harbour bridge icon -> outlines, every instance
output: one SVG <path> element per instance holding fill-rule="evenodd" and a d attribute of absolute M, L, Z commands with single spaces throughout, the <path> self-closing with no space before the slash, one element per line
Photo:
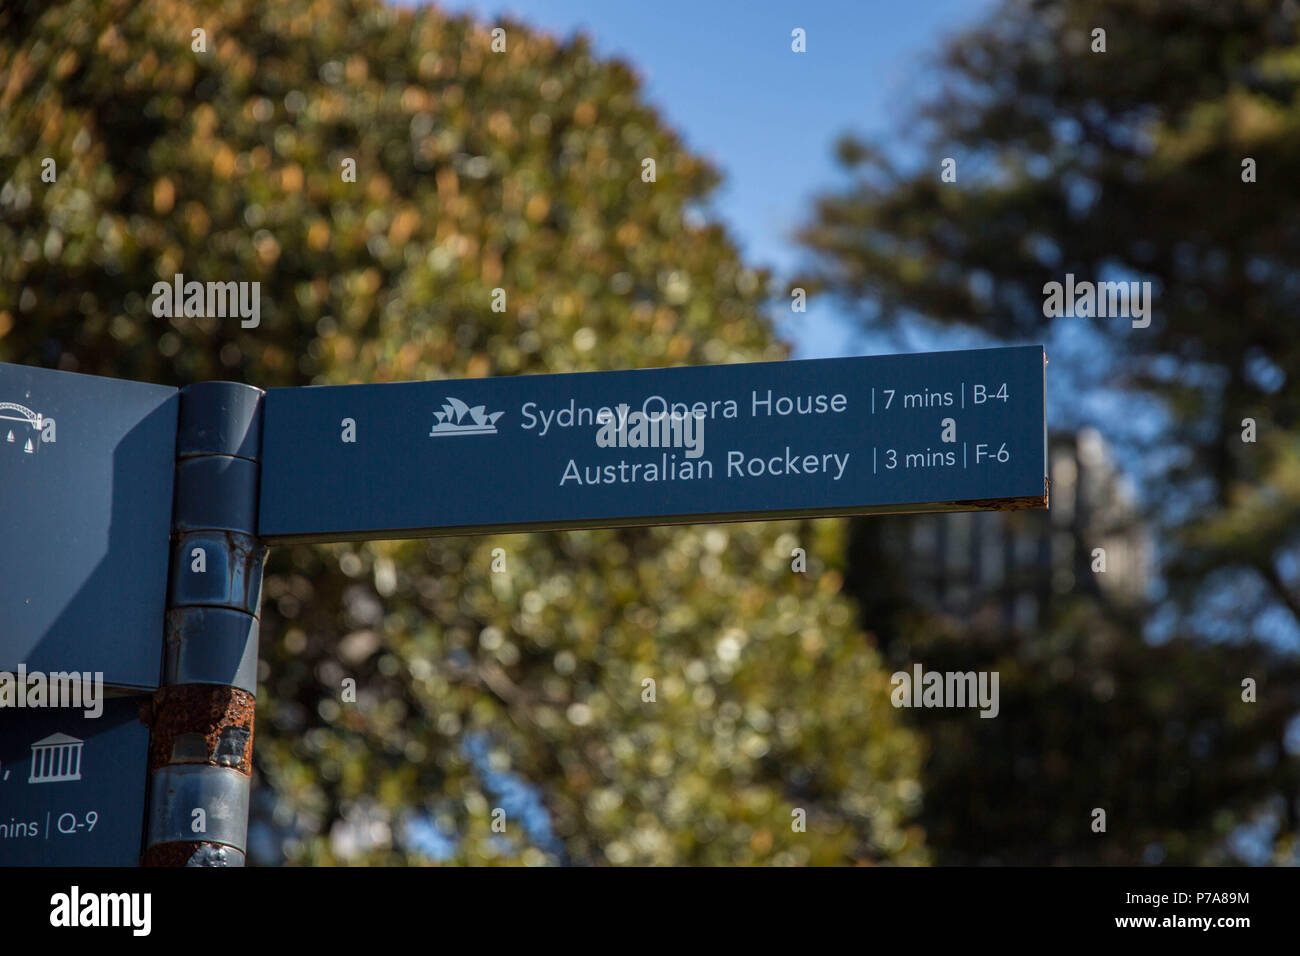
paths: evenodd
<path fill-rule="evenodd" d="M 44 421 L 43 416 L 22 405 L 11 402 L 0 402 L 0 444 L 21 446 L 22 452 L 28 454 L 35 454 L 41 444 L 40 437 Z M 6 422 L 18 422 L 17 433 L 14 428 Z"/>

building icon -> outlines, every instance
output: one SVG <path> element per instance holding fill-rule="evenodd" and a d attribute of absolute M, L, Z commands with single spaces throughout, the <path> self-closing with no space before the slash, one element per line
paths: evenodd
<path fill-rule="evenodd" d="M 31 766 L 28 783 L 43 783 L 81 780 L 81 760 L 83 741 L 61 733 L 55 733 L 32 744 Z"/>

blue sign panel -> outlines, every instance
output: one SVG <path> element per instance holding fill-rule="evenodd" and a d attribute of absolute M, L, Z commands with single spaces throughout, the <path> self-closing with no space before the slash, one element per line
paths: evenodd
<path fill-rule="evenodd" d="M 1045 356 L 1040 346 L 908 355 L 465 380 L 269 390 L 265 405 L 259 534 L 268 541 L 365 539 L 512 530 L 748 520 L 779 517 L 1046 506 Z"/>
<path fill-rule="evenodd" d="M 91 709 L 0 709 L 0 866 L 137 866 L 140 857 L 145 809 L 149 728 L 141 721 L 139 700 L 113 697 Z"/>
<path fill-rule="evenodd" d="M 14 672 L 21 663 L 29 671 L 99 673 L 106 684 L 134 688 L 157 688 L 161 669 L 165 594 L 167 581 L 178 400 L 173 388 L 0 363 L 0 672 Z"/>

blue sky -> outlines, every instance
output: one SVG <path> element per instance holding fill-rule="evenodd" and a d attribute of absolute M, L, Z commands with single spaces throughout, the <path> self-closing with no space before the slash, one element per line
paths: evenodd
<path fill-rule="evenodd" d="M 812 196 L 841 181 L 831 151 L 837 136 L 848 130 L 886 137 L 907 119 L 906 103 L 926 93 L 934 80 L 932 62 L 945 36 L 977 21 L 993 7 L 993 0 L 928 0 L 923 4 L 888 0 L 823 0 L 814 4 L 776 0 L 655 0 L 442 0 L 436 5 L 493 23 L 505 15 L 565 37 L 580 29 L 591 37 L 599 54 L 626 59 L 643 79 L 646 96 L 695 151 L 708 157 L 725 176 L 711 211 L 728 225 L 750 264 L 771 266 L 779 276 L 793 274 L 801 259 L 792 234 L 810 214 Z M 812 301 L 806 314 L 793 316 L 781 328 L 801 359 L 863 353 L 832 301 Z M 796 26 L 806 30 L 807 53 L 791 52 L 791 32 Z"/>
<path fill-rule="evenodd" d="M 713 215 L 727 224 L 749 263 L 771 267 L 780 279 L 794 274 L 807 255 L 794 241 L 793 233 L 812 215 L 812 197 L 847 183 L 833 157 L 834 142 L 845 132 L 857 133 L 909 160 L 899 136 L 912 116 L 911 106 L 935 91 L 939 73 L 935 65 L 947 39 L 989 17 L 999 0 L 929 0 L 919 3 L 896 0 L 695 0 L 436 0 L 439 7 L 493 24 L 506 16 L 562 37 L 585 31 L 599 55 L 624 58 L 642 78 L 644 95 L 693 150 L 708 157 L 725 177 L 710 206 Z M 797 359 L 1015 344 L 1045 344 L 1053 361 L 1047 413 L 1055 428 L 1100 424 L 1128 469 L 1140 466 L 1139 454 L 1162 425 L 1154 414 L 1133 415 L 1121 396 L 1097 387 L 1096 379 L 1113 365 L 1115 342 L 1082 322 L 1058 322 L 1024 343 L 996 343 L 976 333 L 947 328 L 939 335 L 917 323 L 907 324 L 902 341 L 865 334 L 844 317 L 841 304 L 828 296 L 809 300 L 807 313 L 795 314 L 774 303 L 780 334 L 794 345 Z M 807 53 L 792 53 L 791 32 L 796 26 L 806 31 Z"/>
<path fill-rule="evenodd" d="M 898 138 L 912 114 L 910 106 L 935 91 L 936 61 L 946 39 L 990 16 L 999 0 L 928 0 L 922 4 L 885 0 L 820 0 L 811 4 L 781 0 L 653 0 L 437 0 L 441 8 L 493 23 L 505 16 L 564 37 L 581 30 L 590 37 L 598 54 L 626 59 L 642 78 L 644 94 L 693 150 L 708 157 L 724 176 L 710 212 L 728 225 L 750 264 L 772 267 L 780 278 L 794 274 L 804 257 L 792 234 L 811 214 L 813 196 L 845 183 L 832 155 L 838 136 L 850 130 L 904 154 Z M 1166 425 L 1157 408 L 1099 384 L 1118 360 L 1123 341 L 1080 319 L 1046 324 L 1033 344 L 1045 344 L 1051 361 L 1047 415 L 1054 428 L 1100 427 L 1140 499 L 1159 496 L 1159 458 L 1149 454 Z M 810 301 L 807 314 L 791 314 L 778 326 L 799 359 L 1002 344 L 950 329 L 937 335 L 914 323 L 901 342 L 866 336 L 841 316 L 840 304 L 827 297 Z M 807 53 L 791 52 L 791 31 L 798 26 L 806 31 Z"/>
<path fill-rule="evenodd" d="M 642 78 L 644 95 L 693 150 L 708 157 L 724 176 L 709 212 L 727 224 L 749 263 L 772 268 L 779 279 L 794 275 L 808 255 L 794 242 L 794 232 L 812 216 L 813 197 L 847 183 L 832 154 L 836 139 L 849 131 L 910 160 L 900 136 L 913 114 L 912 106 L 935 91 L 939 73 L 935 66 L 946 40 L 990 16 L 999 0 L 822 0 L 800 3 L 789 0 L 653 0 L 436 0 L 439 7 L 493 24 L 507 17 L 560 36 L 586 32 L 599 55 L 624 58 Z M 810 300 L 807 313 L 795 314 L 774 303 L 780 334 L 794 345 L 796 359 L 1014 344 L 1045 344 L 1053 361 L 1047 415 L 1055 428 L 1100 423 L 1127 468 L 1139 468 L 1141 450 L 1161 425 L 1154 414 L 1134 415 L 1120 396 L 1095 386 L 1114 361 L 1114 341 L 1082 322 L 1056 322 L 1035 340 L 998 344 L 977 333 L 948 328 L 937 334 L 920 323 L 905 323 L 902 340 L 863 333 L 844 316 L 841 304 L 828 295 Z M 806 32 L 806 53 L 791 52 L 791 31 L 798 26 Z"/>
<path fill-rule="evenodd" d="M 804 257 L 792 234 L 811 215 L 812 197 L 844 183 L 833 159 L 833 143 L 846 131 L 860 134 L 888 148 L 911 116 L 910 105 L 932 93 L 936 79 L 935 60 L 946 38 L 990 16 L 998 0 L 804 0 L 652 0 L 438 0 L 438 6 L 492 23 L 506 16 L 565 37 L 580 29 L 590 36 L 599 55 L 622 57 L 642 76 L 645 96 L 694 151 L 707 156 L 725 177 L 714 198 L 711 213 L 727 224 L 749 263 L 771 267 L 780 278 L 795 273 Z M 1101 425 L 1143 497 L 1150 493 L 1153 477 L 1143 466 L 1143 454 L 1164 427 L 1154 409 L 1138 409 L 1123 395 L 1096 387 L 1095 379 L 1115 361 L 1115 344 L 1081 323 L 1044 330 L 1056 385 L 1048 390 L 1048 416 L 1055 426 Z M 833 299 L 811 300 L 807 314 L 793 316 L 779 327 L 800 359 L 901 350 L 880 348 L 841 317 Z M 938 342 L 921 335 L 909 338 L 910 350 L 983 344 L 950 335 Z M 807 53 L 791 53 L 791 31 L 798 26 L 807 32 Z M 1275 640 L 1294 645 L 1295 630 L 1289 619 L 1278 624 Z M 1290 727 L 1288 747 L 1300 747 L 1299 720 Z"/>

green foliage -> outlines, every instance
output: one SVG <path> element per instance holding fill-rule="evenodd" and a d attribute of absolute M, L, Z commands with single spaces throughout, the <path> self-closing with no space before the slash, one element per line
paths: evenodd
<path fill-rule="evenodd" d="M 1113 349 L 1076 355 L 1114 372 L 1104 384 L 1125 389 L 1122 417 L 1136 419 L 1161 409 L 1166 425 L 1147 442 L 1148 468 L 1161 482 L 1145 496 L 1162 539 L 1165 618 L 1180 636 L 1158 648 L 1142 642 L 1140 622 L 1065 605 L 1050 633 L 1015 642 L 990 636 L 979 660 L 1004 659 L 1004 717 L 972 730 L 940 714 L 923 717 L 935 739 L 926 773 L 927 821 L 940 859 L 1097 862 L 1142 861 L 1147 843 L 1161 847 L 1167 860 L 1188 863 L 1232 858 L 1224 839 L 1239 823 L 1260 821 L 1276 860 L 1294 859 L 1300 822 L 1295 796 L 1300 770 L 1284 736 L 1300 705 L 1300 673 L 1267 639 L 1300 627 L 1300 482 L 1300 325 L 1295 321 L 1300 193 L 1300 19 L 1294 5 L 1252 0 L 1058 0 L 1036 3 L 1008 0 L 982 26 L 956 39 L 945 52 L 940 90 L 919 112 L 916 167 L 900 168 L 871 144 L 847 140 L 839 149 L 852 183 L 822 200 L 803 237 L 822 257 L 816 283 L 861 306 L 877 329 L 918 313 L 949 329 L 975 328 L 1005 339 L 1041 341 L 1065 323 L 1087 324 Z M 1044 285 L 1068 274 L 1095 281 L 1112 278 L 1150 280 L 1155 290 L 1155 314 L 1149 329 L 1105 319 L 1044 319 Z M 894 659 L 935 652 L 925 626 L 908 623 L 873 620 Z M 1084 793 L 1113 808 L 1107 838 L 1079 841 Z M 1239 683 L 1249 675 L 1260 682 L 1260 703 L 1242 704 Z M 958 182 L 940 182 L 940 160 L 957 158 Z M 1242 442 L 1242 419 L 1258 421 L 1259 442 Z M 1242 181 L 1247 156 L 1257 162 L 1258 182 Z M 1091 49 L 1095 28 L 1106 29 L 1106 53 Z M 1043 674 L 1042 644 L 1053 647 L 1052 674 Z M 1074 372 L 1054 357 L 1048 380 Z M 1104 707 L 1096 706 L 1096 686 L 1112 688 Z M 869 607 L 881 590 L 857 589 Z"/>
<path fill-rule="evenodd" d="M 1293 94 L 1300 85 L 1300 22 L 1295 13 L 1263 1 L 1226 5 L 1208 0 L 1149 3 L 1060 1 L 1046 4 L 1006 3 L 992 24 L 955 42 L 944 59 L 950 74 L 943 94 L 924 110 L 930 132 L 923 145 L 934 159 L 918 170 L 900 170 L 868 147 L 845 148 L 857 176 L 849 190 L 823 198 L 804 239 L 826 257 L 819 281 L 851 298 L 868 297 L 882 323 L 913 311 L 946 324 L 972 326 L 1001 337 L 1040 339 L 1047 333 L 1042 286 L 1069 273 L 1096 281 L 1105 270 L 1154 282 L 1157 315 L 1148 330 L 1109 320 L 1070 319 L 1123 337 L 1113 385 L 1126 386 L 1170 412 L 1167 445 L 1179 449 L 1165 475 L 1176 495 L 1163 495 L 1192 563 L 1201 518 L 1230 506 L 1243 485 L 1258 485 L 1300 439 L 1300 324 L 1292 316 L 1300 238 L 1293 225 L 1300 185 L 1284 172 L 1300 162 L 1300 108 Z M 1216 563 L 1263 575 L 1297 547 L 1296 527 L 1258 525 L 1270 544 L 1267 554 Z M 957 154 L 961 173 L 955 185 L 938 180 L 939 157 Z M 1173 578 L 1183 597 L 1198 598 L 1203 574 Z M 1091 53 L 1088 37 L 1093 27 L 1109 27 L 1107 53 Z M 1241 420 L 1256 418 L 1262 442 L 1242 443 Z M 1273 592 L 1272 599 L 1298 608 L 1294 582 Z M 1262 180 L 1242 182 L 1244 157 L 1256 159 Z M 1293 493 L 1278 506 L 1296 508 Z"/>
<path fill-rule="evenodd" d="M 694 214 L 718 179 L 641 100 L 636 77 L 624 64 L 594 59 L 584 38 L 561 42 L 509 23 L 508 53 L 491 53 L 489 27 L 431 9 L 403 13 L 373 2 L 80 0 L 0 5 L 0 360 L 178 384 L 219 377 L 266 386 L 480 376 L 782 358 L 764 311 L 767 277 L 746 267 L 721 228 Z M 909 821 L 920 802 L 918 738 L 898 726 L 877 652 L 856 626 L 833 562 L 842 548 L 838 523 L 607 531 L 277 550 L 266 575 L 256 751 L 258 772 L 276 796 L 262 817 L 295 834 L 286 851 L 295 862 L 418 862 L 398 838 L 405 813 L 424 811 L 458 841 L 451 859 L 462 862 L 924 862 L 923 835 Z M 181 272 L 191 279 L 261 281 L 262 327 L 244 331 L 235 320 L 152 317 L 151 285 Z M 491 809 L 510 803 L 504 773 L 529 782 L 544 799 L 555 837 L 525 812 L 494 835 Z M 790 551 L 808 549 L 808 573 L 791 573 Z M 656 158 L 658 182 L 641 182 L 641 158 Z M 40 181 L 44 156 L 57 160 L 57 183 Z M 807 833 L 792 832 L 792 808 L 807 810 Z M 191 30 L 207 30 L 207 53 L 191 51 Z M 491 573 L 492 550 L 505 549 L 507 571 Z M 493 289 L 507 290 L 506 312 L 491 311 Z M 355 705 L 340 696 L 347 677 L 358 681 Z M 356 159 L 356 183 L 342 179 L 343 159 Z M 656 701 L 642 700 L 644 679 L 656 680 Z"/>
<path fill-rule="evenodd" d="M 1138 621 L 1109 609 L 1086 593 L 1056 599 L 1045 622 L 1030 635 L 927 613 L 899 596 L 907 591 L 882 562 L 883 537 L 907 532 L 898 520 L 855 524 L 847 588 L 870 610 L 870 623 L 890 670 L 909 670 L 915 661 L 934 671 L 997 671 L 1000 681 L 1000 714 L 993 720 L 974 719 L 968 710 L 907 710 L 911 724 L 928 738 L 922 819 L 932 853 L 944 864 L 1078 865 L 1221 864 L 1257 859 L 1257 849 L 1245 855 L 1232 840 L 1243 823 L 1261 826 L 1260 846 L 1282 863 L 1297 851 L 1288 798 L 1300 784 L 1300 768 L 1285 746 L 1288 726 L 1300 707 L 1300 663 L 1261 643 L 1213 644 L 1182 636 L 1155 645 L 1141 640 Z M 1108 832 L 1099 836 L 1088 828 L 1094 806 L 1107 810 Z M 1243 701 L 1243 679 L 1256 682 L 1255 702 Z"/>

